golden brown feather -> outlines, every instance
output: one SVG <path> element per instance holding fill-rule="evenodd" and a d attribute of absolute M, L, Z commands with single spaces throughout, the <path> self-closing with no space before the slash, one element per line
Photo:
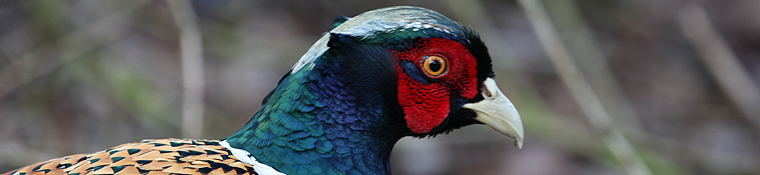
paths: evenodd
<path fill-rule="evenodd" d="M 158 140 L 144 140 L 140 142 L 123 144 L 106 150 L 90 154 L 78 154 L 50 160 L 20 168 L 1 175 L 50 175 L 59 174 L 82 175 L 111 174 L 142 174 L 146 175 L 181 174 L 191 175 L 198 174 L 229 174 L 258 175 L 252 166 L 242 162 L 236 158 L 225 148 L 219 145 L 217 140 L 193 140 L 171 139 L 160 139 Z"/>

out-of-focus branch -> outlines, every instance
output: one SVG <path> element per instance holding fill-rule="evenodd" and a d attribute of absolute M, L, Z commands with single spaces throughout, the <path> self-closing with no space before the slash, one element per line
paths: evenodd
<path fill-rule="evenodd" d="M 182 136 L 186 138 L 201 138 L 203 131 L 204 99 L 203 101 L 204 91 L 203 57 L 202 48 L 202 40 L 201 36 L 193 8 L 189 1 L 181 0 L 167 0 L 175 21 L 181 33 L 180 38 L 180 44 L 182 64 L 183 84 L 182 128 Z"/>
<path fill-rule="evenodd" d="M 26 54 L 21 58 L 15 60 L 0 69 L 0 82 L 4 82 L 0 86 L 0 98 L 4 97 L 13 91 L 71 61 L 81 57 L 102 45 L 112 42 L 121 37 L 124 27 L 120 24 L 128 20 L 132 13 L 150 1 L 135 1 L 135 3 L 129 3 L 130 6 L 111 15 L 100 18 L 90 24 L 70 33 L 65 34 L 64 36 L 50 44 L 45 45 L 38 48 L 33 52 Z M 60 50 L 61 54 L 52 55 L 55 50 Z"/>
<path fill-rule="evenodd" d="M 620 125 L 616 126 L 624 133 L 629 135 L 636 134 L 640 135 L 645 134 L 639 121 L 640 117 L 636 113 L 628 99 L 625 96 L 619 82 L 614 76 L 613 72 L 600 44 L 589 28 L 575 0 L 544 0 L 546 6 L 549 12 L 550 18 L 554 19 L 556 27 L 564 38 L 565 43 L 573 43 L 566 45 L 578 64 L 580 70 L 590 81 L 591 88 L 598 94 L 601 102 L 611 115 L 616 117 L 612 119 L 614 123 L 625 123 L 625 125 Z"/>
<path fill-rule="evenodd" d="M 69 63 L 82 58 L 98 49 L 111 44 L 124 36 L 132 19 L 133 14 L 151 1 L 141 0 L 126 2 L 123 7 L 104 16 L 94 19 L 91 23 L 85 24 L 53 41 L 40 46 L 25 54 L 20 58 L 14 59 L 7 65 L 0 67 L 0 99 L 19 89 L 23 89 L 31 82 L 46 76 L 65 66 Z M 17 167 L 48 159 L 55 156 L 61 156 L 61 149 L 41 149 L 34 146 L 25 145 L 8 137 L 15 132 L 0 135 L 0 149 L 0 156 L 5 161 L 0 161 L 0 164 Z M 61 140 L 53 140 L 42 138 L 24 138 L 32 142 L 43 142 L 48 145 L 55 145 L 62 144 Z M 20 123 L 22 128 L 27 128 L 23 132 L 40 129 L 36 127 L 29 127 Z M 0 118 L 6 117 L 15 118 L 3 113 Z M 44 122 L 51 122 L 53 121 L 38 120 Z M 38 126 L 51 126 L 42 124 Z M 1 120 L 6 123 L 9 120 Z"/>
<path fill-rule="evenodd" d="M 760 89 L 754 84 L 751 77 L 744 69 L 734 53 L 732 52 L 727 43 L 711 24 L 705 11 L 700 5 L 694 4 L 690 4 L 680 10 L 678 18 L 681 30 L 697 51 L 701 56 L 703 62 L 722 89 L 745 117 L 754 124 L 755 129 L 760 132 L 760 101 Z"/>
<path fill-rule="evenodd" d="M 604 138 L 606 145 L 614 156 L 618 159 L 629 174 L 642 175 L 647 175 L 652 174 L 651 171 L 643 161 L 636 153 L 633 147 L 625 136 L 611 124 L 611 117 L 599 98 L 590 86 L 588 81 L 581 73 L 567 48 L 563 43 L 549 17 L 543 5 L 537 0 L 520 0 L 518 1 L 523 8 L 541 43 L 563 82 L 567 85 L 571 93 L 586 115 L 595 131 Z"/>

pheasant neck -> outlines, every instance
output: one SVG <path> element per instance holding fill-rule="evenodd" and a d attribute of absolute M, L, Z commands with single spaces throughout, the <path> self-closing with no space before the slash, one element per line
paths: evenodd
<path fill-rule="evenodd" d="M 337 68 L 340 65 L 327 62 L 316 66 L 309 70 L 305 68 L 284 78 L 264 105 L 240 131 L 226 138 L 231 147 L 247 151 L 256 161 L 272 167 L 278 171 L 289 175 L 304 174 L 389 174 L 389 157 L 393 146 L 401 137 L 393 134 L 389 131 L 390 125 L 388 109 L 382 98 L 362 96 L 373 100 L 359 99 L 356 91 L 348 90 L 350 86 Z"/>

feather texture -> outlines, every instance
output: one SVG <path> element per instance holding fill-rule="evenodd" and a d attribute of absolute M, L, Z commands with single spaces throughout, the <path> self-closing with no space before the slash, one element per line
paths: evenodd
<path fill-rule="evenodd" d="M 478 92 L 483 80 L 493 76 L 490 59 L 483 43 L 472 31 L 431 10 L 406 6 L 386 8 L 367 12 L 353 18 L 336 17 L 332 30 L 317 41 L 287 74 L 281 78 L 277 87 L 264 98 L 262 107 L 243 128 L 222 141 L 169 139 L 144 141 L 122 145 L 96 153 L 75 155 L 38 163 L 4 174 L 70 174 L 74 175 L 99 174 L 287 174 L 295 175 L 316 174 L 390 174 L 389 158 L 392 148 L 399 139 L 408 136 L 425 137 L 447 132 L 466 125 L 478 123 L 475 112 L 461 106 L 485 100 Z M 424 60 L 436 56 L 445 73 L 431 76 Z"/>
<path fill-rule="evenodd" d="M 171 139 L 161 139 L 159 140 L 144 140 L 140 142 L 123 144 L 106 150 L 90 154 L 78 154 L 50 160 L 23 167 L 2 175 L 34 175 L 57 174 L 84 175 L 109 174 L 144 174 L 148 175 L 175 174 L 195 175 L 200 174 L 226 174 L 257 175 L 252 165 L 244 163 L 232 155 L 230 151 L 220 145 L 218 140 L 193 140 Z"/>

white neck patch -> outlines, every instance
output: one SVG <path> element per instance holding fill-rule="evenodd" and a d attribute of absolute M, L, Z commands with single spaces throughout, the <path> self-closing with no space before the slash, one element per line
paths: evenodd
<path fill-rule="evenodd" d="M 244 150 L 231 147 L 227 141 L 226 140 L 218 143 L 220 144 L 220 145 L 230 150 L 233 155 L 234 156 L 243 162 L 248 164 L 253 165 L 255 171 L 260 175 L 284 175 L 286 174 L 282 173 L 267 165 L 256 161 L 256 157 L 250 156 L 250 153 Z"/>
<path fill-rule="evenodd" d="M 302 68 L 308 65 L 307 69 L 310 70 L 313 68 L 314 64 L 313 64 L 315 60 L 325 52 L 329 49 L 328 48 L 327 44 L 329 40 L 329 34 L 325 34 L 305 53 L 293 67 L 291 73 L 291 74 L 295 74 L 297 72 Z"/>

